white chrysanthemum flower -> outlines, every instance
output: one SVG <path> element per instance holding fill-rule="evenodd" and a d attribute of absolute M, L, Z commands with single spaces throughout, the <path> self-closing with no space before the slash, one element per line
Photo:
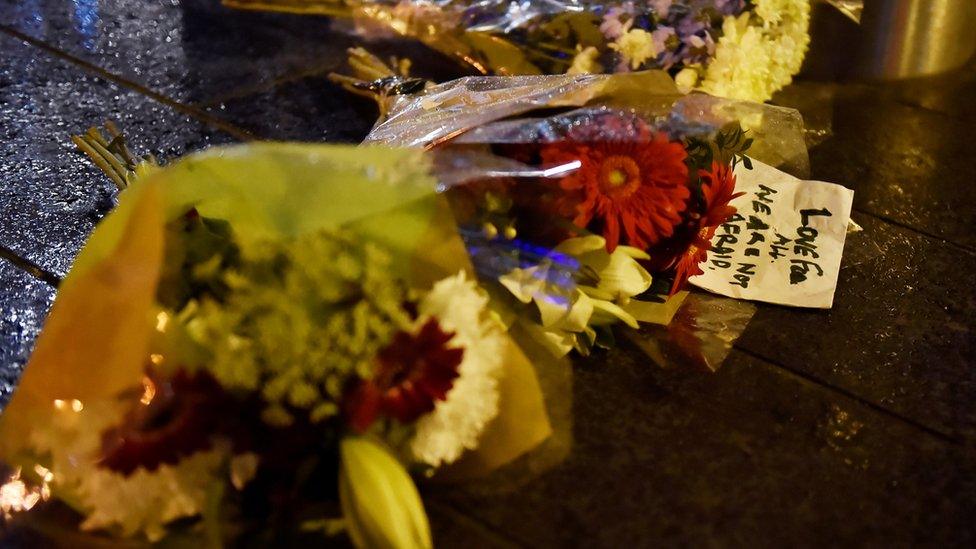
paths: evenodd
<path fill-rule="evenodd" d="M 701 86 L 702 91 L 718 96 L 762 102 L 770 99 L 774 93 L 791 82 L 793 75 L 799 71 L 809 44 L 810 0 L 757 0 L 754 13 L 746 12 L 737 17 L 729 16 L 723 21 L 723 34 L 716 47 L 715 58 L 708 64 Z"/>
<path fill-rule="evenodd" d="M 218 448 L 210 451 L 196 453 L 181 460 L 175 465 L 162 464 L 157 470 L 149 472 L 142 468 L 127 476 L 106 469 L 94 468 L 80 478 L 77 493 L 89 514 L 80 527 L 84 530 L 95 530 L 105 528 L 119 528 L 122 535 L 128 537 L 143 533 L 149 541 L 157 541 L 165 536 L 167 524 L 177 519 L 199 515 L 205 503 L 209 488 L 217 482 L 228 455 L 227 450 Z"/>
<path fill-rule="evenodd" d="M 445 400 L 437 402 L 434 411 L 420 418 L 416 424 L 416 433 L 410 444 L 411 451 L 419 461 L 435 466 L 456 461 L 465 449 L 473 449 L 477 447 L 479 437 L 486 426 L 498 413 L 498 378 L 501 372 L 505 341 L 503 328 L 487 309 L 488 297 L 462 272 L 457 275 L 441 280 L 420 301 L 417 307 L 422 319 L 436 317 L 442 328 L 455 334 L 450 342 L 451 346 L 463 347 L 464 352 L 459 369 L 459 374 Z"/>
<path fill-rule="evenodd" d="M 101 447 L 101 436 L 105 429 L 120 420 L 120 407 L 113 402 L 78 404 L 58 406 L 49 423 L 38 427 L 31 433 L 31 443 L 35 450 L 50 457 L 51 484 L 55 491 L 61 491 L 77 500 L 87 517 L 81 526 L 84 530 L 112 529 L 127 537 L 143 534 L 149 541 L 157 541 L 166 534 L 166 524 L 180 518 L 195 516 L 201 512 L 210 486 L 221 481 L 222 468 L 229 456 L 229 448 L 219 446 L 209 451 L 196 453 L 173 465 L 163 465 L 151 473 L 141 468 L 127 476 L 97 466 L 96 459 Z"/>

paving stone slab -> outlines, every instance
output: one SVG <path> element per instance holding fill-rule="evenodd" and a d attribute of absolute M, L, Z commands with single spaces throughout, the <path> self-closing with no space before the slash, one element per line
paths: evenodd
<path fill-rule="evenodd" d="M 855 208 L 862 210 L 972 249 L 976 249 L 976 233 L 971 229 L 976 220 L 976 187 L 973 183 L 976 170 L 976 158 L 971 149 L 972 122 L 928 110 L 885 99 L 873 88 L 861 86 L 837 87 L 833 99 L 833 135 L 810 151 L 813 178 L 843 184 L 855 190 Z M 972 94 L 960 95 L 973 104 Z"/>
<path fill-rule="evenodd" d="M 207 102 L 234 90 L 270 88 L 275 80 L 293 72 L 307 71 L 316 67 L 331 68 L 345 55 L 342 36 L 331 32 L 329 18 L 240 11 L 222 7 L 217 0 L 152 1 L 130 0 L 80 0 L 73 2 L 54 0 L 19 1 L 3 0 L 0 23 L 122 77 L 183 102 Z"/>
<path fill-rule="evenodd" d="M 0 141 L 0 242 L 25 258 L 59 275 L 65 274 L 79 249 L 95 225 L 113 206 L 114 186 L 78 152 L 70 141 L 70 135 L 112 119 L 129 135 L 133 150 L 140 154 L 153 152 L 165 160 L 214 144 L 230 142 L 230 137 L 149 98 L 106 82 L 68 63 L 44 54 L 10 37 L 0 34 L 0 50 L 9 62 L 0 67 Z"/>
<path fill-rule="evenodd" d="M 971 404 L 976 400 L 976 371 L 972 366 L 976 344 L 972 319 L 976 317 L 976 301 L 971 290 L 972 273 L 976 270 L 976 254 L 864 215 L 854 215 L 866 231 L 855 240 L 862 246 L 879 246 L 879 252 L 863 262 L 842 268 L 832 311 L 761 306 L 736 345 L 815 378 L 954 437 L 976 435 L 976 411 Z M 858 252 L 848 250 L 847 257 Z"/>
<path fill-rule="evenodd" d="M 531 547 L 746 546 L 750 547 L 927 545 L 972 543 L 976 532 L 970 520 L 976 497 L 972 480 L 972 453 L 792 375 L 775 366 L 737 351 L 716 374 L 659 369 L 634 349 L 622 348 L 577 363 L 573 385 L 573 449 L 567 459 L 522 486 L 502 492 L 490 484 L 444 488 L 430 496 L 450 504 Z"/>
<path fill-rule="evenodd" d="M 8 401 L 30 354 L 49 310 L 53 302 L 55 291 L 51 286 L 36 279 L 0 258 L 0 409 Z"/>

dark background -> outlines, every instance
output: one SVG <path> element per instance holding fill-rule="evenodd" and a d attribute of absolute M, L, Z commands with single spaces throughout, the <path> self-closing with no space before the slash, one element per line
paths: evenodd
<path fill-rule="evenodd" d="M 945 75 L 890 84 L 824 81 L 844 73 L 824 58 L 845 50 L 842 38 L 818 35 L 806 77 L 780 97 L 781 102 L 814 105 L 807 115 L 833 121 L 833 135 L 811 150 L 812 177 L 855 188 L 855 220 L 867 230 L 859 241 L 875 250 L 858 261 L 845 261 L 832 311 L 811 311 L 762 305 L 718 372 L 658 367 L 632 342 L 573 364 L 571 449 L 570 456 L 515 488 L 425 486 L 423 490 L 437 541 L 444 547 L 587 546 L 973 545 L 976 540 L 976 484 L 973 443 L 976 438 L 976 377 L 973 330 L 976 259 L 976 157 L 972 135 L 976 118 L 976 66 Z M 73 0 L 0 1 L 0 318 L 0 399 L 7 401 L 55 296 L 51 282 L 64 275 L 92 228 L 112 207 L 113 185 L 76 153 L 67 136 L 110 118 L 121 124 L 137 151 L 170 158 L 211 145 L 258 139 L 357 142 L 366 134 L 376 114 L 369 102 L 352 97 L 326 81 L 357 39 L 334 29 L 326 18 L 232 12 L 211 1 Z M 374 52 L 413 56 L 419 75 L 442 79 L 456 73 L 451 62 L 411 44 L 390 41 L 374 44 Z"/>

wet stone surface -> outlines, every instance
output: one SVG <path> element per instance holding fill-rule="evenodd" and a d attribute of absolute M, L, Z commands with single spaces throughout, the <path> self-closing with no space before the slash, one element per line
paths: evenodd
<path fill-rule="evenodd" d="M 229 99 L 207 109 L 214 114 L 230 121 L 263 139 L 278 140 L 319 141 L 358 143 L 367 135 L 377 114 L 376 108 L 372 102 L 363 98 L 349 97 L 347 92 L 324 77 L 316 75 L 284 83 L 269 91 L 251 94 L 244 97 Z"/>
<path fill-rule="evenodd" d="M 221 8 L 216 0 L 140 2 L 128 0 L 75 1 L 43 0 L 28 2 L 1 0 L 0 23 L 117 75 L 184 102 L 212 102 L 231 90 L 239 92 L 245 89 L 270 89 L 276 79 L 292 72 L 334 68 L 344 57 L 344 49 L 349 42 L 329 32 L 329 21 L 324 18 L 232 11 Z"/>
<path fill-rule="evenodd" d="M 882 93 L 865 85 L 839 88 L 832 97 L 833 135 L 811 151 L 812 178 L 841 183 L 855 190 L 855 208 L 976 250 L 976 233 L 972 229 L 976 219 L 976 185 L 972 185 L 976 171 L 976 155 L 972 154 L 971 137 L 973 120 L 911 106 L 890 98 L 895 92 Z M 972 105 L 974 94 L 959 92 L 958 101 L 967 96 Z"/>
<path fill-rule="evenodd" d="M 972 456 L 940 438 L 929 435 L 736 350 L 716 375 L 661 369 L 626 345 L 599 358 L 577 361 L 574 368 L 572 450 L 565 460 L 522 486 L 487 485 L 442 489 L 433 497 L 455 505 L 529 547 L 576 546 L 582 540 L 595 547 L 644 546 L 650 539 L 663 546 L 832 546 L 959 542 L 976 537 L 967 515 L 976 503 L 972 477 Z"/>
<path fill-rule="evenodd" d="M 25 363 L 28 357 L 55 295 L 54 289 L 45 283 L 35 279 L 5 261 L 0 260 L 0 406 L 6 403 L 10 397 Z"/>
<path fill-rule="evenodd" d="M 309 70 L 293 74 L 268 90 L 254 90 L 246 88 L 237 93 L 228 93 L 218 100 L 199 105 L 212 114 L 245 129 L 261 139 L 341 142 L 358 143 L 367 135 L 378 115 L 378 109 L 372 100 L 352 95 L 328 79 L 328 74 L 333 71 L 344 73 L 345 50 L 350 40 L 347 34 L 338 31 L 328 42 L 335 46 L 335 63 L 326 70 Z M 410 75 L 438 81 L 459 77 L 457 63 L 418 44 L 386 39 L 374 39 L 364 46 L 372 53 L 385 60 L 393 56 L 417 60 Z"/>
<path fill-rule="evenodd" d="M 864 246 L 878 246 L 877 254 L 865 261 L 842 269 L 832 311 L 808 311 L 777 307 L 761 307 L 736 345 L 793 369 L 851 392 L 943 433 L 976 436 L 976 412 L 971 405 L 976 397 L 976 371 L 972 367 L 976 341 L 971 320 L 976 316 L 976 300 L 968 288 L 976 265 L 976 255 L 943 242 L 860 214 L 854 219 L 865 227 Z"/>
<path fill-rule="evenodd" d="M 66 273 L 75 255 L 98 220 L 112 208 L 115 186 L 86 160 L 70 141 L 70 134 L 83 131 L 108 119 L 115 121 L 131 138 L 131 147 L 136 154 L 151 152 L 162 158 L 175 158 L 183 153 L 230 141 L 229 137 L 142 95 L 106 82 L 69 63 L 44 55 L 14 39 L 0 34 L 0 48 L 5 62 L 0 71 L 0 139 L 5 145 L 0 151 L 0 209 L 3 221 L 0 231 L 0 243 L 40 266 L 59 275 Z"/>

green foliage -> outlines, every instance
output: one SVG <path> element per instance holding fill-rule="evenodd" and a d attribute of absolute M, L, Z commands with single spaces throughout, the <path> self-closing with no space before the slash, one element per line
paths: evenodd
<path fill-rule="evenodd" d="M 373 358 L 397 330 L 406 328 L 411 320 L 403 307 L 406 291 L 390 274 L 390 257 L 376 246 L 358 241 L 343 233 L 323 231 L 285 240 L 258 240 L 240 244 L 238 261 L 211 268 L 212 259 L 194 265 L 192 280 L 207 292 L 194 296 L 177 315 L 186 332 L 206 354 L 198 367 L 207 369 L 226 389 L 260 393 L 267 404 L 262 417 L 273 426 L 291 424 L 294 413 L 307 413 L 310 420 L 317 423 L 339 414 L 339 402 L 350 378 L 371 376 Z M 219 285 L 218 293 L 208 290 Z"/>
<path fill-rule="evenodd" d="M 207 296 L 220 301 L 228 289 L 223 281 L 223 271 L 236 265 L 239 261 L 239 251 L 232 237 L 229 225 L 224 221 L 202 218 L 191 213 L 167 224 L 167 233 L 164 262 L 156 298 L 160 305 L 170 310 L 181 310 L 191 299 Z"/>
<path fill-rule="evenodd" d="M 716 132 L 713 140 L 697 137 L 690 137 L 684 142 L 688 153 L 688 164 L 694 169 L 709 169 L 714 160 L 723 163 L 731 163 L 733 169 L 741 162 L 747 168 L 752 169 L 751 161 L 745 154 L 753 144 L 754 139 L 746 136 L 747 132 L 736 121 L 725 126 Z"/>

